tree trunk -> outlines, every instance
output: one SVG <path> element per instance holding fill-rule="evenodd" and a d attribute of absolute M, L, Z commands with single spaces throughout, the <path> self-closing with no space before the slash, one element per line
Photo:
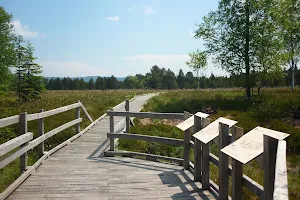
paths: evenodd
<path fill-rule="evenodd" d="M 249 0 L 247 0 L 245 7 L 246 15 L 246 19 L 245 36 L 245 62 L 246 72 L 245 76 L 246 80 L 246 92 L 247 98 L 249 101 L 251 97 L 250 82 L 250 69 L 249 52 L 249 42 L 250 38 L 249 29 L 250 24 L 249 19 Z"/>

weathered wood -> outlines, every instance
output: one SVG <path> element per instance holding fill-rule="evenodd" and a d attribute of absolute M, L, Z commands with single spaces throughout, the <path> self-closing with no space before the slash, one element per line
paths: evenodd
<path fill-rule="evenodd" d="M 126 119 L 126 132 L 129 133 L 130 127 L 130 117 L 127 116 Z M 125 109 L 128 113 L 129 111 L 129 100 L 126 100 L 125 107 Z"/>
<path fill-rule="evenodd" d="M 263 135 L 263 146 L 264 150 L 263 154 L 264 160 L 263 159 L 264 165 L 264 200 L 272 200 L 273 198 L 274 188 L 275 176 L 276 156 L 277 152 L 278 140 L 267 135 Z"/>
<path fill-rule="evenodd" d="M 277 153 L 276 161 L 275 174 L 274 192 L 273 196 L 274 200 L 288 199 L 288 182 L 287 175 L 286 156 L 286 141 L 282 140 L 278 142 Z"/>
<path fill-rule="evenodd" d="M 44 135 L 44 118 L 40 118 L 42 119 L 38 119 L 38 136 L 40 136 Z M 41 142 L 38 146 L 38 156 L 41 157 L 44 155 L 44 142 Z M 45 111 L 42 109 L 38 111 L 41 113 Z"/>
<path fill-rule="evenodd" d="M 261 199 L 263 198 L 263 186 L 262 186 L 253 180 L 249 177 L 245 175 L 243 175 L 243 183 L 245 187 L 246 187 L 255 194 Z M 216 166 L 219 167 L 219 158 L 216 156 L 210 153 L 209 156 L 210 162 Z M 228 171 L 228 173 L 231 177 L 232 173 L 232 168 L 229 164 Z"/>
<path fill-rule="evenodd" d="M 112 111 L 114 110 L 112 109 L 109 110 L 113 113 L 108 114 L 110 113 L 107 112 L 108 116 L 109 114 L 110 119 L 109 123 L 110 125 L 110 131 L 111 133 L 115 132 L 114 129 L 114 114 L 116 113 Z M 115 149 L 115 140 L 114 138 L 110 138 L 110 151 L 114 151 Z"/>
<path fill-rule="evenodd" d="M 79 119 L 80 117 L 80 107 L 76 108 L 76 119 Z M 76 126 L 76 133 L 77 135 L 80 131 L 80 123 L 77 123 Z M 79 102 L 81 101 L 77 102 L 81 104 L 79 105 L 83 105 Z"/>
<path fill-rule="evenodd" d="M 82 121 L 82 119 L 80 118 L 67 123 L 50 131 L 47 133 L 33 140 L 21 148 L 10 155 L 4 159 L 0 161 L 0 169 L 1 169 L 22 155 L 23 155 L 28 151 L 36 146 L 50 137 L 78 123 Z"/>
<path fill-rule="evenodd" d="M 204 190 L 208 190 L 209 188 L 210 173 L 209 158 L 209 143 L 206 144 L 201 142 L 202 144 L 202 150 L 201 154 L 202 160 L 202 177 L 201 184 L 202 182 L 202 187 Z M 203 128 L 207 127 L 210 123 L 210 119 L 204 118 L 202 120 L 202 128 Z"/>
<path fill-rule="evenodd" d="M 184 119 L 184 114 L 182 113 L 162 113 L 144 112 L 128 112 L 124 111 L 120 112 L 116 111 L 110 111 L 110 110 L 106 112 L 108 115 L 119 116 L 125 116 L 139 118 L 149 118 L 166 119 Z"/>
<path fill-rule="evenodd" d="M 48 117 L 54 115 L 74 109 L 81 106 L 81 104 L 80 103 L 77 103 L 69 105 L 66 106 L 51 110 L 43 112 L 44 113 L 28 114 L 27 119 L 27 121 L 30 121 L 39 119 Z"/>
<path fill-rule="evenodd" d="M 214 139 L 219 136 L 219 123 L 227 124 L 229 127 L 229 128 L 236 124 L 238 122 L 236 121 L 235 121 L 221 117 L 219 118 L 210 124 L 206 127 L 199 131 L 194 134 L 193 136 L 198 139 L 202 142 L 206 144 Z"/>
<path fill-rule="evenodd" d="M 192 116 L 190 117 L 176 126 L 178 128 L 183 131 L 190 129 L 193 125 L 194 127 L 194 116 Z"/>
<path fill-rule="evenodd" d="M 184 169 L 189 169 L 190 155 L 190 142 L 191 138 L 190 129 L 189 129 L 185 131 L 184 132 L 184 153 L 183 158 L 184 156 L 184 161 L 183 165 Z"/>
<path fill-rule="evenodd" d="M 15 124 L 19 122 L 19 115 L 15 115 L 15 116 L 8 117 L 6 118 L 0 119 L 0 128 L 5 127 L 10 125 Z"/>
<path fill-rule="evenodd" d="M 164 156 L 150 154 L 144 153 L 135 152 L 127 151 L 123 151 L 117 150 L 119 151 L 106 151 L 105 154 L 107 156 L 140 156 L 145 157 L 146 160 L 155 161 L 159 160 L 163 160 L 171 162 L 178 163 L 180 165 L 184 164 L 183 163 L 183 159 L 179 158 L 176 158 Z"/>
<path fill-rule="evenodd" d="M 232 200 L 238 200 L 242 199 L 243 195 L 243 164 L 240 162 L 234 159 L 232 159 Z M 243 129 L 239 127 L 235 126 L 233 126 L 232 129 L 232 135 L 233 141 L 235 141 L 240 138 L 243 134 Z"/>
<path fill-rule="evenodd" d="M 201 170 L 202 165 L 201 150 L 201 142 L 197 139 L 195 139 L 194 146 L 194 181 L 201 181 L 202 169 Z M 196 115 L 194 117 L 193 115 L 194 121 L 194 131 L 197 132 L 202 129 L 202 122 L 201 117 L 200 117 Z"/>
<path fill-rule="evenodd" d="M 25 143 L 26 143 L 33 139 L 33 133 L 26 133 L 24 134 L 19 136 L 0 145 L 0 156 L 4 156 L 3 155 L 18 147 Z"/>
<path fill-rule="evenodd" d="M 93 119 L 92 118 L 87 111 L 84 105 L 80 102 L 80 105 L 83 111 L 88 118 L 91 123 L 93 123 Z"/>
<path fill-rule="evenodd" d="M 137 134 L 123 133 L 107 133 L 107 137 L 112 138 L 119 138 L 137 140 L 141 140 L 149 142 L 155 142 L 172 145 L 183 146 L 184 142 L 184 140 L 172 138 L 162 137 L 146 135 Z"/>
<path fill-rule="evenodd" d="M 48 155 L 46 154 L 45 154 L 33 165 L 26 170 L 26 172 L 25 172 L 19 177 L 6 189 L 1 193 L 0 194 L 0 200 L 3 200 L 7 198 L 13 191 L 17 189 L 19 185 L 23 183 L 35 170 L 37 168 L 47 159 Z"/>
<path fill-rule="evenodd" d="M 282 140 L 289 136 L 289 134 L 284 133 L 264 128 L 260 127 L 255 128 L 244 135 L 239 139 L 221 150 L 222 152 L 239 161 L 244 164 L 248 163 L 249 162 L 263 153 L 263 135 L 268 135 L 273 138 L 280 140 Z"/>
<path fill-rule="evenodd" d="M 228 156 L 222 152 L 220 152 L 219 157 L 219 199 L 226 200 L 224 199 L 228 199 L 228 195 L 229 179 L 228 168 L 229 164 L 228 160 Z M 220 122 L 219 127 L 220 132 L 219 135 L 219 148 L 221 149 L 228 145 L 230 143 L 229 136 L 229 125 L 225 124 L 224 124 Z"/>
<path fill-rule="evenodd" d="M 28 132 L 27 125 L 27 112 L 20 114 L 19 119 L 19 134 L 22 135 Z M 18 157 L 20 156 L 20 173 L 22 173 L 26 170 L 27 166 L 27 151 L 25 151 L 25 153 L 24 151 L 22 155 L 21 153 Z M 21 147 L 25 146 L 29 143 L 27 142 L 23 144 L 22 143 Z M 16 156 L 15 160 L 17 158 Z M 1 166 L 0 168 L 2 168 Z"/>

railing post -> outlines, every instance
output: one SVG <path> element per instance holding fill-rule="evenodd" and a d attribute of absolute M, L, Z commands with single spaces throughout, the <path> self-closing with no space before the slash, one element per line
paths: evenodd
<path fill-rule="evenodd" d="M 42 118 L 38 120 L 38 136 L 42 136 L 44 133 L 44 118 Z M 38 156 L 41 157 L 44 155 L 44 141 L 42 142 L 38 145 Z M 38 113 L 41 113 L 45 111 L 42 109 L 38 111 L 40 112 Z"/>
<path fill-rule="evenodd" d="M 202 189 L 204 190 L 208 190 L 209 188 L 210 170 L 209 153 L 209 143 L 206 144 L 201 142 L 202 144 L 202 156 L 201 154 L 202 160 Z M 209 125 L 210 121 L 209 119 L 203 118 L 202 121 L 202 128 L 203 128 Z"/>
<path fill-rule="evenodd" d="M 202 171 L 201 168 L 202 164 L 201 153 L 201 141 L 200 141 L 196 138 L 195 137 L 194 144 L 194 181 L 201 181 L 201 175 Z M 202 126 L 201 117 L 194 115 L 194 127 L 195 133 L 201 130 L 202 128 Z"/>
<path fill-rule="evenodd" d="M 222 200 L 227 200 L 228 198 L 228 188 L 229 184 L 228 182 L 229 178 L 228 169 L 229 164 L 228 161 L 228 156 L 220 151 L 220 150 L 226 146 L 230 143 L 229 139 L 229 126 L 225 124 L 221 123 L 219 123 L 219 199 Z"/>
<path fill-rule="evenodd" d="M 264 186 L 264 200 L 272 200 L 273 198 L 274 188 L 275 176 L 276 156 L 277 154 L 278 140 L 269 136 L 265 135 L 263 137 L 263 144 L 264 148 L 263 157 L 264 179 L 264 183 L 263 188 Z"/>
<path fill-rule="evenodd" d="M 126 133 L 129 133 L 130 129 L 130 117 L 128 117 L 130 116 L 126 117 Z M 129 100 L 126 100 L 125 109 L 128 113 L 129 110 Z"/>
<path fill-rule="evenodd" d="M 190 142 L 191 138 L 190 129 L 188 129 L 184 131 L 184 158 L 183 165 L 184 169 L 189 169 L 190 167 Z M 190 117 L 190 113 L 186 112 L 184 112 L 184 119 L 188 119 Z"/>
<path fill-rule="evenodd" d="M 237 160 L 236 161 L 233 157 L 232 159 L 232 200 L 239 200 L 243 198 L 243 164 Z M 243 134 L 243 129 L 239 127 L 235 126 L 233 126 L 232 129 L 232 135 L 233 141 L 235 141 L 240 138 Z"/>
<path fill-rule="evenodd" d="M 110 113 L 110 132 L 113 133 L 114 133 L 114 118 L 113 113 Z M 112 136 L 110 139 L 110 151 L 114 151 L 115 150 L 114 139 Z M 111 108 L 110 111 L 113 111 L 113 108 Z"/>
<path fill-rule="evenodd" d="M 76 119 L 79 119 L 80 117 L 80 107 L 77 107 L 76 110 Z M 80 131 L 80 123 L 76 124 L 76 133 L 77 135 Z M 80 101 L 77 102 L 80 103 Z"/>
<path fill-rule="evenodd" d="M 21 113 L 19 117 L 19 131 L 20 135 L 27 133 L 28 129 L 27 128 L 27 112 L 23 113 Z M 27 152 L 24 153 L 24 154 L 20 156 L 20 173 L 22 173 L 26 170 L 27 166 Z M 27 142 L 20 146 L 22 149 L 22 147 L 27 145 L 29 143 Z"/>

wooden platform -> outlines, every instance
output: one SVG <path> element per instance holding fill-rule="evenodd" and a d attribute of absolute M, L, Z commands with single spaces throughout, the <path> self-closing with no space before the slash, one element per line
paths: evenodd
<path fill-rule="evenodd" d="M 82 136 L 68 145 L 58 151 L 49 158 L 21 185 L 10 195 L 8 199 L 31 199 L 35 200 L 40 199 L 96 199 L 216 199 L 207 191 L 201 191 L 201 184 L 193 182 L 193 177 L 188 171 L 184 171 L 180 166 L 142 160 L 129 158 L 115 157 L 103 157 L 103 152 L 109 145 L 107 138 L 107 132 L 109 132 L 109 118 L 105 117 Z M 152 95 L 142 95 L 135 98 L 130 104 L 130 111 L 138 111 Z M 115 117 L 116 127 L 123 117 Z M 123 111 L 125 106 L 119 106 L 116 110 Z"/>

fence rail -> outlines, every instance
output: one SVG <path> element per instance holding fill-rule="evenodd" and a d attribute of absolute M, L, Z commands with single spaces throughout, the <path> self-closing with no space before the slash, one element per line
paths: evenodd
<path fill-rule="evenodd" d="M 20 158 L 20 168 L 21 176 L 12 183 L 4 192 L 0 193 L 0 200 L 7 198 L 28 176 L 30 176 L 39 165 L 52 154 L 67 144 L 79 137 L 93 126 L 97 120 L 94 122 L 82 103 L 78 101 L 78 103 L 73 104 L 62 107 L 47 111 L 40 110 L 39 113 L 30 114 L 24 113 L 10 117 L 5 118 L 0 120 L 0 128 L 19 123 L 20 136 L 19 136 L 0 145 L 0 169 L 6 166 L 13 161 L 18 158 Z M 66 123 L 44 134 L 44 118 L 59 114 L 60 113 L 68 111 L 76 108 L 76 119 Z M 76 135 L 63 142 L 59 145 L 47 152 L 44 152 L 44 141 L 51 137 L 72 126 L 76 126 Z M 33 166 L 27 167 L 27 152 L 32 149 L 38 145 L 38 154 L 40 158 Z M 28 121 L 38 120 L 38 138 L 33 138 L 33 133 L 29 132 L 27 126 Z M 80 107 L 87 117 L 92 123 L 87 127 L 84 130 L 80 131 L 80 123 L 82 122 L 82 118 L 80 118 Z M 103 118 L 105 116 L 101 116 L 98 120 L 102 117 Z"/>
<path fill-rule="evenodd" d="M 219 137 L 213 140 L 217 145 L 219 149 L 219 157 L 209 152 L 209 147 L 210 143 L 204 143 L 196 138 L 192 138 L 191 134 L 200 131 L 210 124 L 210 119 L 194 116 L 194 123 L 188 129 L 184 130 L 184 140 L 162 137 L 125 133 L 115 133 L 112 123 L 110 132 L 107 135 L 111 142 L 110 150 L 105 152 L 105 156 L 118 156 L 143 157 L 147 160 L 155 161 L 162 160 L 177 163 L 183 165 L 184 169 L 188 169 L 192 171 L 194 175 L 194 180 L 202 182 L 202 189 L 215 193 L 221 199 L 226 199 L 230 198 L 228 194 L 229 184 L 229 176 L 231 176 L 232 184 L 232 200 L 242 199 L 243 193 L 243 187 L 246 187 L 261 199 L 269 200 L 270 199 L 288 199 L 287 175 L 286 172 L 285 141 L 279 141 L 278 148 L 274 139 L 267 139 L 271 137 L 265 134 L 264 147 L 268 146 L 268 151 L 263 151 L 265 162 L 269 169 L 264 168 L 264 176 L 266 188 L 261 185 L 243 173 L 243 164 L 233 158 L 231 164 L 229 162 L 229 156 L 220 151 L 225 147 L 243 136 L 243 129 L 236 126 L 229 127 L 228 125 L 221 122 L 219 124 Z M 147 141 L 180 146 L 184 146 L 184 153 L 183 158 L 175 158 L 158 155 L 127 151 L 115 150 L 115 138 Z M 188 119 L 184 126 L 186 128 L 191 121 L 189 113 L 161 113 L 139 112 L 116 112 L 111 110 L 106 113 L 110 116 L 110 122 L 113 122 L 114 116 L 120 116 L 144 118 L 175 119 Z M 210 162 L 219 168 L 219 186 L 209 178 L 210 171 Z M 194 162 L 190 162 L 190 149 L 194 149 Z M 277 156 L 274 160 L 273 149 L 277 150 Z M 275 175 L 272 180 L 273 171 Z M 276 165 L 276 173 L 275 170 L 275 163 Z"/>

